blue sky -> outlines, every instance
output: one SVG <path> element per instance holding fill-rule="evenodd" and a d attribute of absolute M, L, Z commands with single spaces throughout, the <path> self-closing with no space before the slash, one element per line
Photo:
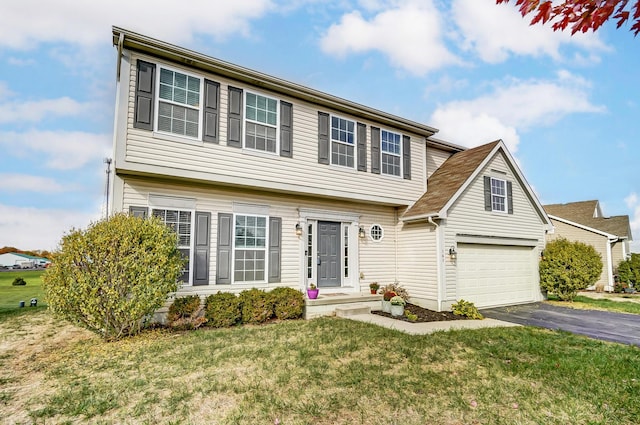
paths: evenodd
<path fill-rule="evenodd" d="M 610 23 L 596 33 L 572 36 L 539 26 L 530 27 L 513 4 L 495 5 L 495 0 L 409 1 L 361 0 L 234 0 L 132 1 L 24 0 L 0 5 L 0 244 L 26 249 L 54 249 L 63 233 L 73 227 L 81 228 L 104 215 L 106 174 L 103 159 L 111 155 L 115 84 L 115 50 L 111 43 L 112 24 L 439 128 L 438 137 L 470 148 L 500 138 L 507 144 L 543 204 L 599 199 L 606 215 L 629 215 L 634 236 L 633 250 L 640 253 L 640 119 L 640 41 L 625 27 L 618 30 Z"/>

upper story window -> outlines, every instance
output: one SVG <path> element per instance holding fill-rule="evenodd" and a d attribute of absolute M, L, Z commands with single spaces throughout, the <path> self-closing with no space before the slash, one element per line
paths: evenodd
<path fill-rule="evenodd" d="M 161 67 L 158 90 L 157 125 L 158 131 L 196 138 L 200 138 L 201 102 L 201 79 L 187 74 Z"/>
<path fill-rule="evenodd" d="M 355 149 L 354 145 L 356 140 L 355 129 L 355 122 L 350 120 L 332 116 L 331 121 L 330 136 L 331 134 L 331 164 L 344 166 L 352 168 L 354 167 Z"/>
<path fill-rule="evenodd" d="M 382 174 L 385 174 L 397 176 L 401 176 L 401 141 L 402 139 L 400 134 L 384 130 L 381 130 L 381 170 Z"/>
<path fill-rule="evenodd" d="M 245 116 L 246 120 L 245 125 L 246 129 L 245 146 L 246 148 L 275 153 L 277 152 L 278 100 L 248 92 L 247 91 L 245 103 Z"/>
<path fill-rule="evenodd" d="M 503 212 L 507 212 L 507 200 L 506 181 L 501 179 L 491 178 L 491 205 L 492 211 Z"/>

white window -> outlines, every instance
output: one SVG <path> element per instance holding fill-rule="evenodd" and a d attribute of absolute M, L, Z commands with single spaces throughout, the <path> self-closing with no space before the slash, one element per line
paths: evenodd
<path fill-rule="evenodd" d="M 354 168 L 355 160 L 355 142 L 356 138 L 355 129 L 355 122 L 350 120 L 349 120 L 333 116 L 331 118 L 331 164 Z"/>
<path fill-rule="evenodd" d="M 491 201 L 492 211 L 503 212 L 507 212 L 506 180 L 491 178 Z"/>
<path fill-rule="evenodd" d="M 344 256 L 343 261 L 344 263 L 343 276 L 345 279 L 349 277 L 349 226 L 344 224 L 343 230 L 343 234 Z"/>
<path fill-rule="evenodd" d="M 274 153 L 277 152 L 278 104 L 278 100 L 253 93 L 247 92 L 245 99 L 245 148 Z"/>
<path fill-rule="evenodd" d="M 178 279 L 186 284 L 190 283 L 191 246 L 192 238 L 192 221 L 193 215 L 191 211 L 176 210 L 168 209 L 152 209 L 152 215 L 159 218 L 178 235 L 178 248 L 187 261 L 182 271 L 182 276 Z"/>
<path fill-rule="evenodd" d="M 315 257 L 314 254 L 314 245 L 313 240 L 314 242 L 313 232 L 314 224 L 308 224 L 307 229 L 307 252 L 306 250 L 307 258 L 307 279 L 313 279 L 313 274 L 315 262 L 313 261 Z"/>
<path fill-rule="evenodd" d="M 157 113 L 157 131 L 169 133 L 199 139 L 201 126 L 201 109 L 202 79 L 166 68 L 160 67 L 160 76 L 158 84 Z"/>
<path fill-rule="evenodd" d="M 373 241 L 379 241 L 383 238 L 384 234 L 383 228 L 379 225 L 375 224 L 371 226 L 370 231 L 370 236 Z"/>
<path fill-rule="evenodd" d="M 401 135 L 390 131 L 382 130 L 381 133 L 381 170 L 382 174 L 401 176 Z"/>
<path fill-rule="evenodd" d="M 266 282 L 267 220 L 267 216 L 247 215 L 235 215 L 234 250 L 234 282 Z"/>

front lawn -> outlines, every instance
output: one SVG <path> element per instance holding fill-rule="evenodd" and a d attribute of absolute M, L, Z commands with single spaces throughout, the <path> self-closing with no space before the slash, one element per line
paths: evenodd
<path fill-rule="evenodd" d="M 19 302 L 24 301 L 28 311 L 31 298 L 36 298 L 38 302 L 38 307 L 42 307 L 46 306 L 44 299 L 44 292 L 41 287 L 42 283 L 42 275 L 45 271 L 24 270 L 26 271 L 4 271 L 0 272 L 0 317 L 9 314 L 14 314 L 19 313 L 24 310 L 19 307 Z M 17 277 L 21 277 L 28 283 L 24 286 L 13 286 L 12 283 Z"/>
<path fill-rule="evenodd" d="M 577 295 L 573 302 L 559 301 L 557 297 L 553 295 L 549 295 L 549 302 L 555 305 L 572 308 L 581 309 L 592 309 L 616 312 L 636 314 L 640 314 L 640 303 L 629 301 L 614 301 L 607 299 L 596 299 L 585 296 Z"/>
<path fill-rule="evenodd" d="M 634 424 L 640 416 L 640 350 L 636 347 L 598 341 L 566 333 L 526 327 L 442 332 L 424 336 L 413 336 L 368 324 L 336 318 L 327 318 L 216 330 L 202 329 L 184 333 L 156 330 L 119 342 L 107 343 L 81 329 L 54 321 L 47 311 L 0 319 L 0 415 L 13 423 L 252 424 L 417 424 Z"/>

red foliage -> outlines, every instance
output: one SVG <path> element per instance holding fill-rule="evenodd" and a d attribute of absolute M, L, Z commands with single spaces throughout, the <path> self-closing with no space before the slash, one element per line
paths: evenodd
<path fill-rule="evenodd" d="M 640 32 L 640 0 L 629 2 L 629 0 L 564 0 L 554 6 L 550 0 L 515 0 L 515 3 L 523 17 L 531 13 L 535 13 L 530 25 L 540 23 L 553 22 L 552 26 L 553 30 L 564 30 L 570 26 L 572 35 L 578 32 L 596 31 L 603 24 L 610 19 L 617 20 L 617 29 L 631 18 L 633 23 L 630 29 L 636 37 Z M 510 0 L 496 0 L 497 4 L 509 3 Z"/>

